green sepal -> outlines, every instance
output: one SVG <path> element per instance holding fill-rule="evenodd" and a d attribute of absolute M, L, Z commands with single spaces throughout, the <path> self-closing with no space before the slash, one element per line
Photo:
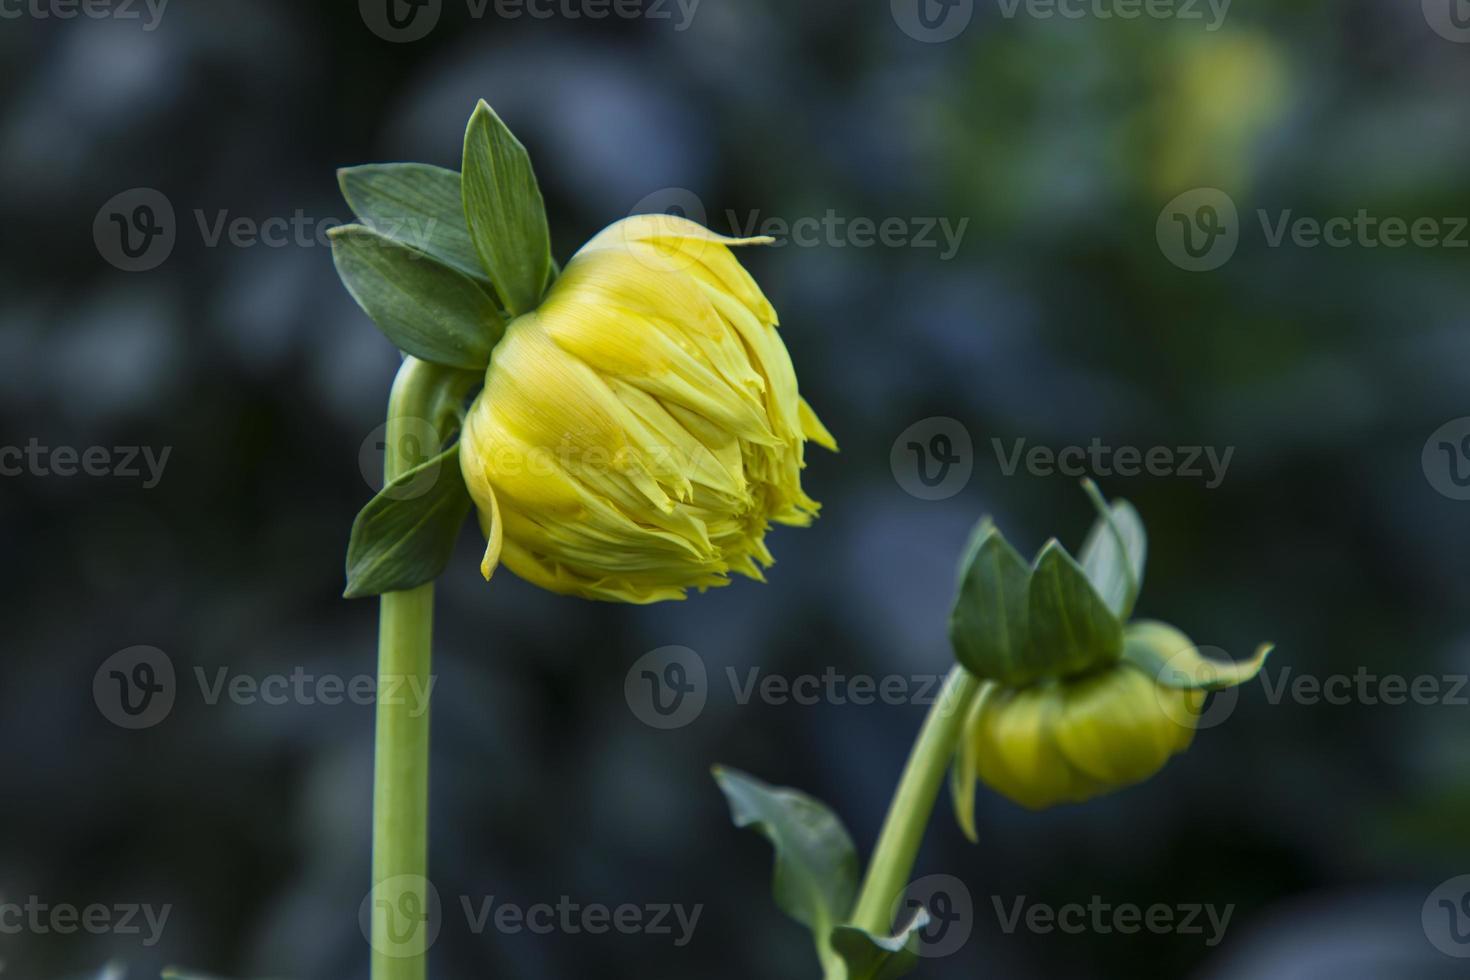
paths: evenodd
<path fill-rule="evenodd" d="M 1158 621 L 1140 620 L 1129 625 L 1124 634 L 1124 661 L 1142 671 L 1163 687 L 1186 690 L 1220 690 L 1244 683 L 1258 676 L 1274 646 L 1268 643 L 1260 645 L 1249 660 L 1229 662 L 1204 657 L 1190 640 L 1174 627 Z"/>
<path fill-rule="evenodd" d="M 831 943 L 847 969 L 843 980 L 893 980 L 912 971 L 918 964 L 919 933 L 930 923 L 929 913 L 922 906 L 901 930 L 893 936 L 875 935 L 859 927 L 851 925 L 840 925 L 832 932 Z"/>
<path fill-rule="evenodd" d="M 445 265 L 488 285 L 489 279 L 470 238 L 463 209 L 460 174 L 456 171 L 423 163 L 390 163 L 365 165 L 339 169 L 338 178 L 342 194 L 361 223 L 386 236 L 422 251 Z"/>
<path fill-rule="evenodd" d="M 1029 680 L 1085 673 L 1116 662 L 1122 651 L 1123 626 L 1098 595 L 1080 566 L 1056 540 L 1052 539 L 1045 544 L 1034 563 L 1028 597 L 1028 616 L 1030 643 L 1026 665 L 1032 673 Z"/>
<path fill-rule="evenodd" d="M 410 589 L 434 580 L 448 564 L 460 530 L 473 505 L 460 471 L 457 444 L 392 480 L 361 510 L 353 524 L 346 559 L 347 586 L 343 597 L 357 598 Z"/>
<path fill-rule="evenodd" d="M 551 278 L 550 238 L 543 199 L 526 149 L 484 100 L 478 102 L 465 133 L 461 179 L 463 210 L 471 241 L 505 308 L 514 317 L 535 308 Z"/>
<path fill-rule="evenodd" d="M 950 637 L 958 662 L 978 677 L 1020 682 L 1031 674 L 1027 667 L 1029 590 L 1032 570 L 987 517 L 978 524 L 967 547 L 958 593 L 950 618 Z"/>
<path fill-rule="evenodd" d="M 854 843 L 838 817 L 828 807 L 808 795 L 789 788 L 773 787 L 737 770 L 716 766 L 711 771 L 729 804 L 732 820 L 737 827 L 754 829 L 770 841 L 775 851 L 773 894 L 781 911 L 811 929 L 819 958 L 828 974 L 839 959 L 832 946 L 835 927 L 849 915 L 857 894 L 859 866 Z"/>
<path fill-rule="evenodd" d="M 459 369 L 483 369 L 488 365 L 491 349 L 504 333 L 504 318 L 490 294 L 478 281 L 412 247 L 363 225 L 348 225 L 331 230 L 334 265 L 348 291 L 390 341 L 406 353 L 432 363 Z"/>
<path fill-rule="evenodd" d="M 1079 554 L 1079 563 L 1098 594 L 1121 622 L 1126 622 L 1131 614 L 1142 585 L 1147 553 L 1147 537 L 1141 518 L 1129 502 L 1122 499 L 1109 505 L 1091 479 L 1083 481 L 1084 489 L 1096 507 L 1099 516 L 1090 529 Z"/>

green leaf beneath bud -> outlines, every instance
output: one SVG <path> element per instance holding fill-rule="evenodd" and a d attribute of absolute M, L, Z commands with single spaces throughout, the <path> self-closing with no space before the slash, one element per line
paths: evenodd
<path fill-rule="evenodd" d="M 394 479 L 365 506 L 354 522 L 348 549 L 346 598 L 357 598 L 410 589 L 434 580 L 448 563 L 461 528 L 473 505 L 459 469 L 458 444 Z"/>
<path fill-rule="evenodd" d="M 1124 635 L 1123 659 L 1152 678 L 1163 687 L 1186 690 L 1219 690 L 1245 683 L 1259 674 L 1273 648 L 1272 644 L 1262 644 L 1249 660 L 1232 662 L 1209 659 L 1203 656 L 1188 637 L 1174 627 L 1158 621 L 1141 620 L 1129 625 Z"/>
<path fill-rule="evenodd" d="M 435 364 L 462 369 L 483 369 L 488 365 L 491 349 L 504 333 L 504 320 L 492 297 L 477 281 L 421 252 L 362 225 L 350 225 L 332 229 L 333 260 L 348 291 L 384 334 L 405 353 Z"/>
<path fill-rule="evenodd" d="M 784 913 L 810 928 L 824 969 L 838 961 L 831 945 L 834 927 L 848 916 L 857 894 L 859 870 L 855 847 L 839 818 L 822 803 L 794 789 L 773 787 L 739 771 L 718 766 L 711 770 L 730 807 L 732 820 L 737 827 L 752 827 L 768 839 L 775 849 L 774 898 Z"/>
<path fill-rule="evenodd" d="M 441 263 L 488 285 L 489 279 L 478 257 L 467 227 L 462 199 L 460 174 L 456 171 L 421 163 L 389 163 L 339 169 L 338 177 L 343 196 L 361 222 L 379 233 L 426 253 Z"/>
<path fill-rule="evenodd" d="M 550 239 L 544 204 L 527 151 L 484 100 L 479 102 L 470 120 L 464 139 L 462 174 L 463 211 L 475 249 L 505 307 L 513 317 L 536 307 L 551 275 Z"/>
<path fill-rule="evenodd" d="M 930 923 L 930 915 L 921 907 L 909 922 L 895 936 L 876 936 L 854 925 L 839 925 L 832 933 L 831 944 L 846 965 L 845 980 L 893 980 L 912 971 L 918 964 L 919 933 Z"/>

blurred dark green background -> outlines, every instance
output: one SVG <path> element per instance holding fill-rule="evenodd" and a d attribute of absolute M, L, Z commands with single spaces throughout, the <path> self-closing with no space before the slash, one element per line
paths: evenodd
<path fill-rule="evenodd" d="M 469 530 L 438 595 L 431 874 L 446 906 L 432 967 L 443 978 L 814 977 L 807 935 L 770 902 L 768 845 L 731 825 L 707 767 L 717 760 L 810 792 L 838 809 L 867 853 L 924 706 L 740 702 L 726 675 L 906 677 L 944 672 L 953 564 L 972 521 L 991 511 L 1019 546 L 1079 541 L 1092 516 L 1073 475 L 1005 470 L 992 445 L 1230 448 L 1224 477 L 1097 474 L 1106 493 L 1135 501 L 1153 538 L 1141 609 L 1236 657 L 1268 638 L 1279 646 L 1268 673 L 1154 781 L 1097 802 L 1034 815 L 982 792 L 979 848 L 965 843 L 942 800 L 915 873 L 958 877 L 970 937 L 916 977 L 1422 978 L 1470 974 L 1470 905 L 1457 907 L 1470 866 L 1465 604 L 1470 507 L 1458 482 L 1470 411 L 1468 30 L 1464 0 L 1237 0 L 1223 15 L 1102 17 L 1128 0 L 1073 6 L 1077 19 L 993 0 L 872 3 L 712 0 L 593 20 L 583 0 L 483 11 L 463 0 L 394 9 L 433 27 L 418 41 L 386 39 L 382 6 L 228 0 L 131 8 L 61 19 L 66 0 L 26 0 L 0 22 L 0 447 L 171 447 L 161 480 L 22 471 L 0 478 L 0 584 L 5 624 L 0 706 L 0 902 L 171 906 L 163 937 L 0 929 L 0 979 L 91 975 L 110 959 L 141 979 L 172 963 L 231 978 L 366 978 L 368 951 L 356 915 L 368 885 L 372 707 L 206 700 L 194 676 L 359 675 L 373 671 L 375 605 L 339 599 L 347 527 L 363 502 L 396 354 L 346 296 L 314 231 L 350 216 L 334 185 L 337 166 L 402 158 L 454 166 L 474 99 L 487 98 L 529 147 L 547 200 L 558 258 L 630 210 L 696 202 L 716 230 L 837 215 L 845 227 L 742 255 L 778 308 L 805 393 L 843 444 L 840 456 L 813 452 L 807 487 L 826 507 L 812 530 L 774 530 L 769 585 L 745 582 L 678 604 L 626 609 L 542 594 L 504 572 L 486 587 Z M 459 897 L 500 902 L 703 906 L 691 942 L 655 934 L 475 933 Z M 1225 933 L 1006 930 L 1004 915 L 1024 903 L 1230 907 Z M 645 726 L 623 695 L 637 658 L 667 644 L 696 650 L 710 676 L 705 711 L 673 732 Z M 92 689 L 102 662 L 135 644 L 159 648 L 178 672 L 176 704 L 159 723 L 133 732 L 108 722 Z M 174 248 L 155 269 L 127 273 L 108 260 L 106 203 L 134 187 L 157 190 L 173 209 Z M 922 499 L 889 455 L 907 428 L 951 418 L 970 436 L 969 478 L 942 500 Z M 1432 219 L 1439 241 L 1392 246 L 1356 229 L 1340 246 L 1271 240 L 1279 219 L 1356 217 Z M 1237 208 L 1235 250 L 1211 272 L 1179 268 L 1181 229 L 1208 230 L 1198 189 L 1216 189 Z M 303 238 L 209 243 L 220 218 L 303 222 Z M 1385 677 L 1433 679 L 1438 695 L 1397 705 L 1376 696 Z M 1292 683 L 1368 676 L 1337 703 L 1293 695 Z M 851 222 L 892 218 L 903 241 L 863 246 Z M 922 226 L 965 227 L 955 252 L 919 242 Z"/>

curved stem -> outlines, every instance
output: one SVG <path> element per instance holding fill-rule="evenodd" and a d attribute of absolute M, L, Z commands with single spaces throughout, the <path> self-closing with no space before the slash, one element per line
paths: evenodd
<path fill-rule="evenodd" d="M 371 914 L 372 980 L 425 980 L 425 952 L 433 911 L 427 868 L 430 718 L 429 703 L 434 586 L 431 582 L 408 591 L 381 595 L 378 658 L 378 693 L 397 692 L 395 697 L 379 696 L 376 707 Z M 390 481 L 436 453 L 439 447 L 421 444 L 425 420 L 445 438 L 457 423 L 456 410 L 474 376 L 445 369 L 406 357 L 395 379 L 389 401 L 385 439 L 385 480 Z"/>
<path fill-rule="evenodd" d="M 979 686 L 979 680 L 958 664 L 952 668 L 937 701 L 932 705 L 910 755 L 887 814 L 852 915 L 853 924 L 874 934 L 887 935 L 892 931 L 892 907 L 908 883 L 922 838 L 955 748 L 968 707 Z"/>

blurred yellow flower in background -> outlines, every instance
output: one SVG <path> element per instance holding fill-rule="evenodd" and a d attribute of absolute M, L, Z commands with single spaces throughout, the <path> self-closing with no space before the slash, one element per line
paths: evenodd
<path fill-rule="evenodd" d="M 462 471 L 489 541 L 481 569 L 487 580 L 501 561 L 520 577 L 552 591 L 599 599 L 642 603 L 683 597 L 687 589 L 725 585 L 731 571 L 759 580 L 773 560 L 763 541 L 769 524 L 809 525 L 820 506 L 803 492 L 800 479 L 807 440 L 835 450 L 834 440 L 798 392 L 797 379 L 770 303 L 727 246 L 766 243 L 765 238 L 727 239 L 683 218 L 644 214 L 619 221 L 592 239 L 574 256 L 537 309 L 513 320 L 493 353 L 482 390 L 465 417 L 460 454 Z"/>

